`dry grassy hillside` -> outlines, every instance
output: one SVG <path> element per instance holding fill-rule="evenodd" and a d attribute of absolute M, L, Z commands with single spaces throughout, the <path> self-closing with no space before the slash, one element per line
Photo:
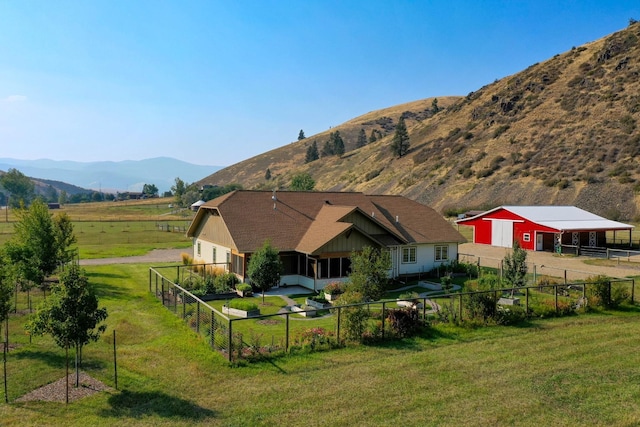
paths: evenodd
<path fill-rule="evenodd" d="M 374 193 L 402 194 L 442 210 L 469 208 L 488 208 L 503 204 L 572 204 L 612 218 L 636 220 L 640 212 L 637 195 L 640 190 L 640 128 L 640 23 L 636 23 L 621 31 L 594 42 L 572 49 L 514 75 L 499 80 L 463 97 L 438 97 L 439 112 L 433 115 L 431 98 L 369 113 L 322 133 L 268 152 L 224 169 L 200 181 L 213 184 L 240 183 L 246 188 L 286 188 L 293 173 L 308 172 L 315 180 L 317 190 L 353 190 Z M 320 150 L 332 131 L 340 130 L 347 150 L 343 157 L 329 156 L 304 164 L 308 144 L 316 141 Z M 411 140 L 411 151 L 402 158 L 394 158 L 389 147 L 400 115 L 405 117 Z M 355 148 L 359 129 L 364 129 L 368 137 L 373 129 L 379 130 L 382 138 L 361 148 Z M 264 178 L 267 168 L 273 176 L 269 181 Z"/>

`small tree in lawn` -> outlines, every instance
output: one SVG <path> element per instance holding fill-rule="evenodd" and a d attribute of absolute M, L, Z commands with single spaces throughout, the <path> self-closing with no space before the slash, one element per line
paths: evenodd
<path fill-rule="evenodd" d="M 99 339 L 100 335 L 106 330 L 106 325 L 100 325 L 107 317 L 107 309 L 98 307 L 98 300 L 88 282 L 88 278 L 77 264 L 71 264 L 61 275 L 59 284 L 53 286 L 51 294 L 44 302 L 26 326 L 29 332 L 36 335 L 49 334 L 53 337 L 57 345 L 68 351 L 69 347 L 73 345 L 75 347 L 76 387 L 79 387 L 79 370 L 83 346 Z"/>
<path fill-rule="evenodd" d="M 526 281 L 526 276 L 528 268 L 527 266 L 526 259 L 527 255 L 526 250 L 522 249 L 518 241 L 516 240 L 513 245 L 512 252 L 506 255 L 503 260 L 504 278 L 506 281 L 512 285 L 511 297 L 513 298 L 516 288 L 524 286 Z"/>
<path fill-rule="evenodd" d="M 380 300 L 386 291 L 389 280 L 389 271 L 391 268 L 390 252 L 366 246 L 360 252 L 354 252 L 351 256 L 351 272 L 349 275 L 349 281 L 348 290 L 359 293 L 367 300 Z"/>
<path fill-rule="evenodd" d="M 8 322 L 9 312 L 11 308 L 11 299 L 13 291 L 13 287 L 6 273 L 4 266 L 0 264 L 0 337 L 2 334 L 2 327 L 6 322 L 6 326 L 4 330 L 4 339 L 3 360 L 4 370 L 3 368 L 4 376 L 4 386 L 5 402 L 8 402 L 7 389 L 7 382 L 6 357 L 8 349 Z M 0 254 L 0 261 L 2 258 L 2 254 Z"/>
<path fill-rule="evenodd" d="M 247 273 L 252 283 L 262 291 L 262 301 L 264 305 L 264 292 L 279 284 L 282 266 L 277 249 L 271 246 L 270 241 L 265 241 L 262 247 L 252 255 L 249 261 L 247 269 Z"/>

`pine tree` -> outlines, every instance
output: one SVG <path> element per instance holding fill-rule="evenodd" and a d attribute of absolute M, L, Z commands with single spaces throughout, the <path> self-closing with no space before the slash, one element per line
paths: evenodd
<path fill-rule="evenodd" d="M 265 180 L 270 180 L 271 178 L 271 172 L 269 168 L 268 167 L 265 173 Z"/>
<path fill-rule="evenodd" d="M 432 112 L 434 116 L 436 114 L 441 110 L 438 105 L 438 101 L 437 98 L 434 98 L 432 102 Z"/>
<path fill-rule="evenodd" d="M 334 154 L 340 157 L 345 153 L 345 147 L 344 142 L 341 136 L 340 135 L 339 131 L 336 131 L 336 132 L 332 134 L 333 144 L 333 150 Z"/>
<path fill-rule="evenodd" d="M 399 157 L 404 156 L 408 152 L 410 145 L 410 138 L 406 126 L 405 122 L 403 117 L 400 117 L 396 129 L 392 142 L 392 149 L 393 153 Z"/>
<path fill-rule="evenodd" d="M 367 139 L 365 131 L 362 127 L 361 129 L 358 136 L 356 146 L 359 148 L 365 146 L 367 143 Z"/>
<path fill-rule="evenodd" d="M 298 141 L 305 139 L 306 137 L 303 130 L 301 129 L 298 136 Z"/>
<path fill-rule="evenodd" d="M 371 132 L 369 139 L 369 143 L 377 142 L 376 131 L 374 128 Z"/>
<path fill-rule="evenodd" d="M 319 154 L 317 145 L 316 141 L 312 141 L 314 142 L 307 148 L 307 150 L 305 158 L 305 163 L 309 163 L 318 159 L 319 159 Z"/>
<path fill-rule="evenodd" d="M 324 157 L 330 156 L 335 154 L 334 151 L 334 147 L 332 143 L 331 139 L 327 141 L 326 141 L 323 147 L 321 155 Z"/>

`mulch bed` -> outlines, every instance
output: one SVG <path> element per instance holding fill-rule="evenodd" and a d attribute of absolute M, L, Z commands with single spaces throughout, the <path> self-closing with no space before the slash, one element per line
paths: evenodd
<path fill-rule="evenodd" d="M 79 374 L 80 383 L 79 387 L 75 387 L 75 371 L 66 378 L 69 384 L 69 401 L 80 399 L 102 391 L 114 390 L 112 388 L 82 372 Z M 66 390 L 65 379 L 64 377 L 59 380 L 39 388 L 15 400 L 15 402 L 39 401 L 60 402 L 66 402 Z"/>

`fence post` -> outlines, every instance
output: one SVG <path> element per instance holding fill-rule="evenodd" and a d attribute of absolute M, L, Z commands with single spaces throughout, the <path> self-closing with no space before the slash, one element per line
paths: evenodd
<path fill-rule="evenodd" d="M 554 285 L 555 295 L 555 311 L 557 315 L 558 309 L 558 285 Z M 566 271 L 565 269 L 565 273 L 566 275 Z M 566 281 L 565 282 L 566 284 Z"/>
<path fill-rule="evenodd" d="M 199 333 L 200 319 L 200 302 L 198 301 L 196 301 L 196 332 Z"/>
<path fill-rule="evenodd" d="M 634 299 L 635 283 L 635 279 L 631 279 L 632 281 L 631 297 L 631 301 L 633 305 L 635 303 Z"/>
<path fill-rule="evenodd" d="M 228 336 L 228 354 L 229 362 L 233 362 L 233 357 L 232 355 L 233 351 L 232 332 L 232 328 L 233 320 L 229 319 Z"/>
<path fill-rule="evenodd" d="M 381 334 L 383 340 L 385 337 L 385 308 L 386 304 L 384 301 L 382 304 L 382 321 L 381 323 L 382 327 Z"/>
<path fill-rule="evenodd" d="M 564 273 L 564 283 L 566 286 L 567 282 L 567 271 L 565 268 Z"/>
<path fill-rule="evenodd" d="M 182 319 L 185 319 L 186 315 L 186 301 L 185 297 L 186 297 L 185 293 L 187 292 L 183 291 L 182 292 L 182 304 L 183 308 Z"/>
<path fill-rule="evenodd" d="M 151 293 L 152 289 L 152 269 L 149 269 L 149 293 Z"/>
<path fill-rule="evenodd" d="M 462 298 L 462 294 L 460 292 L 459 294 L 459 318 L 460 322 L 462 322 L 463 306 Z"/>
<path fill-rule="evenodd" d="M 288 353 L 289 349 L 289 338 L 290 328 L 289 326 L 290 312 L 287 312 L 286 315 L 286 327 L 285 346 L 285 352 Z"/>
<path fill-rule="evenodd" d="M 164 282 L 164 278 L 163 276 L 161 283 L 162 301 L 163 306 L 165 306 L 165 291 Z"/>
<path fill-rule="evenodd" d="M 528 286 L 526 289 L 525 307 L 525 311 L 527 318 L 529 315 L 529 293 L 530 289 Z"/>
<path fill-rule="evenodd" d="M 425 323 L 426 325 L 426 308 L 427 302 L 426 304 L 427 298 L 425 298 L 427 297 L 423 298 L 423 320 Z"/>
<path fill-rule="evenodd" d="M 338 307 L 337 320 L 337 336 L 336 336 L 338 344 L 340 344 L 340 334 L 341 316 L 341 309 L 342 308 Z"/>
<path fill-rule="evenodd" d="M 213 310 L 211 310 L 210 333 L 210 345 L 212 349 L 215 349 L 215 314 Z"/>

